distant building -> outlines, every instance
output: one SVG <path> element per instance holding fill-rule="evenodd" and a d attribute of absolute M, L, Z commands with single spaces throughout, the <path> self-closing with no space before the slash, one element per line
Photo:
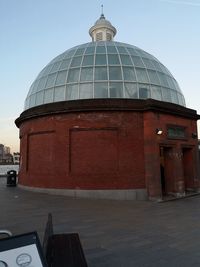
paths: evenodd
<path fill-rule="evenodd" d="M 6 146 L 4 146 L 4 153 L 7 154 L 11 154 L 11 150 L 10 147 Z"/>
<path fill-rule="evenodd" d="M 0 144 L 0 164 L 12 164 L 13 162 L 13 157 L 10 152 L 10 147 L 5 146 L 2 144 Z"/>
<path fill-rule="evenodd" d="M 2 144 L 0 144 L 0 161 L 1 163 L 4 157 L 4 145 Z"/>
<path fill-rule="evenodd" d="M 18 152 L 14 152 L 13 155 L 13 163 L 19 165 L 20 161 L 20 153 Z"/>
<path fill-rule="evenodd" d="M 184 96 L 177 82 L 170 72 L 158 59 L 139 48 L 129 44 L 113 41 L 116 30 L 108 20 L 102 14 L 89 31 L 93 41 L 69 49 L 55 58 L 41 71 L 29 90 L 25 103 L 25 110 L 15 122 L 20 129 L 21 164 L 20 169 L 19 184 L 25 188 L 55 192 L 71 196 L 117 199 L 160 199 L 167 195 L 184 196 L 187 192 L 198 191 L 200 187 L 200 179 L 198 161 L 197 121 L 200 117 L 196 111 L 186 107 Z"/>

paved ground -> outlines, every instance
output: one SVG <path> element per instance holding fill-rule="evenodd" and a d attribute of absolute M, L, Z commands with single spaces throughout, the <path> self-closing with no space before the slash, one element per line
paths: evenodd
<path fill-rule="evenodd" d="M 42 239 L 48 212 L 52 213 L 56 233 L 69 232 L 79 232 L 89 267 L 144 267 L 148 266 L 171 267 L 200 266 L 200 197 L 198 196 L 191 198 L 162 203 L 127 201 L 94 200 L 76 199 L 60 196 L 56 196 L 38 193 L 27 192 L 18 188 L 6 188 L 5 181 L 2 177 L 0 180 L 0 229 L 6 228 L 17 234 L 36 230 Z"/>

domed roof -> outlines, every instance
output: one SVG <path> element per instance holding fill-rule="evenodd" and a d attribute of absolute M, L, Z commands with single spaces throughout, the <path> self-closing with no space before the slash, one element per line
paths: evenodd
<path fill-rule="evenodd" d="M 25 102 L 25 109 L 48 103 L 72 100 L 102 98 L 120 98 L 145 99 L 150 98 L 162 101 L 169 102 L 185 106 L 185 100 L 177 82 L 167 68 L 154 57 L 146 52 L 134 46 L 123 43 L 111 41 L 103 41 L 99 42 L 91 42 L 74 47 L 66 51 L 55 58 L 41 71 L 31 86 Z"/>
<path fill-rule="evenodd" d="M 105 17 L 102 13 L 100 17 L 97 21 L 96 21 L 94 25 L 96 26 L 97 25 L 105 25 L 112 26 L 111 22 L 105 19 Z"/>

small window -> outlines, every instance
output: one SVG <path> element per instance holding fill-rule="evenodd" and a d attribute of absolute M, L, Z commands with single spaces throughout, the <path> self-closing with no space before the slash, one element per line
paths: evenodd
<path fill-rule="evenodd" d="M 44 91 L 44 103 L 49 103 L 53 102 L 53 98 L 54 92 L 53 88 L 45 90 Z"/>
<path fill-rule="evenodd" d="M 96 41 L 101 41 L 103 39 L 103 35 L 102 32 L 100 32 L 96 34 Z"/>
<path fill-rule="evenodd" d="M 78 57 L 74 57 L 72 60 L 70 67 L 75 67 L 80 66 L 82 60 L 82 56 L 76 56 Z"/>
<path fill-rule="evenodd" d="M 157 86 L 151 86 L 151 95 L 153 99 L 162 100 L 161 87 Z"/>
<path fill-rule="evenodd" d="M 68 69 L 69 65 L 71 59 L 68 58 L 68 59 L 63 60 L 60 66 L 60 70 Z M 55 65 L 55 64 L 54 63 L 54 65 Z"/>
<path fill-rule="evenodd" d="M 185 139 L 186 137 L 186 129 L 185 127 L 177 126 L 168 126 L 167 133 L 169 138 L 180 139 Z"/>
<path fill-rule="evenodd" d="M 54 84 L 58 85 L 62 85 L 65 84 L 67 73 L 67 71 L 61 71 L 60 73 L 59 71 L 56 79 L 56 83 Z"/>
<path fill-rule="evenodd" d="M 84 56 L 82 64 L 82 66 L 90 66 L 94 64 L 94 55 L 86 55 L 88 56 Z"/>
<path fill-rule="evenodd" d="M 93 54 L 95 49 L 95 47 L 94 46 L 91 46 L 87 47 L 87 48 L 85 52 L 85 54 Z"/>
<path fill-rule="evenodd" d="M 106 65 L 107 64 L 106 55 L 104 54 L 97 54 L 95 60 L 95 65 Z"/>
<path fill-rule="evenodd" d="M 109 85 L 110 93 L 110 98 L 122 98 L 123 96 L 123 83 L 119 82 L 110 82 L 110 87 Z"/>
<path fill-rule="evenodd" d="M 108 80 L 107 72 L 107 68 L 105 67 L 96 67 L 95 70 L 95 80 Z"/>
<path fill-rule="evenodd" d="M 96 54 L 105 54 L 106 52 L 105 46 L 97 46 L 96 49 Z"/>
<path fill-rule="evenodd" d="M 31 99 L 36 96 L 35 103 L 36 105 L 40 105 L 43 104 L 44 92 L 45 91 L 41 91 L 39 92 L 35 95 L 32 95 L 30 99 L 30 106 L 33 106 L 31 104 L 33 103 L 31 102 L 35 99 Z"/>
<path fill-rule="evenodd" d="M 120 55 L 121 59 L 122 65 L 133 65 L 131 59 L 129 55 Z"/>
<path fill-rule="evenodd" d="M 94 86 L 94 98 L 108 98 L 108 83 L 103 82 L 105 83 L 98 82 L 100 83 L 95 83 Z"/>
<path fill-rule="evenodd" d="M 108 54 L 108 64 L 111 65 L 120 65 L 119 58 L 117 54 Z"/>
<path fill-rule="evenodd" d="M 106 33 L 106 39 L 107 41 L 111 41 L 112 39 L 112 37 L 110 33 Z"/>
<path fill-rule="evenodd" d="M 147 99 L 148 97 L 148 89 L 144 87 L 140 87 L 139 90 L 139 98 L 142 99 Z"/>
<path fill-rule="evenodd" d="M 67 82 L 78 82 L 79 80 L 79 75 L 80 69 L 70 69 L 68 75 Z"/>
<path fill-rule="evenodd" d="M 39 82 L 38 86 L 37 91 L 39 91 L 45 88 L 45 85 L 47 80 L 47 76 L 43 77 L 39 80 Z"/>
<path fill-rule="evenodd" d="M 134 99 L 138 98 L 137 84 L 135 83 L 126 83 L 124 84 L 125 88 L 125 97 L 128 98 L 134 98 Z"/>
<path fill-rule="evenodd" d="M 80 84 L 80 99 L 89 99 L 93 98 L 93 88 L 92 83 L 82 83 L 84 84 Z"/>
<path fill-rule="evenodd" d="M 112 80 L 122 80 L 122 76 L 121 69 L 120 67 L 109 67 L 109 79 Z"/>
<path fill-rule="evenodd" d="M 54 74 L 50 74 L 48 77 L 46 85 L 46 88 L 51 87 L 54 85 L 57 73 L 52 73 Z"/>
<path fill-rule="evenodd" d="M 152 70 L 148 70 L 148 73 L 150 81 L 152 84 L 160 85 L 160 82 L 157 72 Z"/>
<path fill-rule="evenodd" d="M 135 73 L 133 68 L 129 67 L 123 67 L 124 80 L 127 81 L 136 81 L 136 78 Z"/>
<path fill-rule="evenodd" d="M 66 98 L 67 100 L 71 100 L 78 99 L 78 84 L 70 84 L 72 85 L 67 85 Z"/>
<path fill-rule="evenodd" d="M 64 101 L 65 99 L 65 93 L 66 89 L 65 86 L 58 86 L 60 87 L 56 87 L 54 90 L 54 99 L 55 103 L 57 101 Z"/>
<path fill-rule="evenodd" d="M 138 82 L 147 83 L 149 83 L 149 81 L 146 70 L 144 69 L 136 68 L 136 73 Z"/>
<path fill-rule="evenodd" d="M 88 68 L 90 67 L 86 68 L 82 68 L 81 73 L 81 75 L 80 80 L 83 81 L 92 81 L 93 79 L 93 68 Z"/>

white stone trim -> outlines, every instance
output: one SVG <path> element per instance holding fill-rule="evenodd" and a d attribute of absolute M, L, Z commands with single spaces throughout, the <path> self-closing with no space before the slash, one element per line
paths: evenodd
<path fill-rule="evenodd" d="M 92 190 L 72 189 L 55 189 L 45 188 L 31 187 L 18 184 L 18 186 L 22 189 L 34 192 L 45 193 L 49 194 L 67 196 L 77 198 L 83 198 L 100 199 L 104 199 L 123 200 L 147 200 L 148 198 L 146 189 L 129 189 L 109 190 Z"/>

